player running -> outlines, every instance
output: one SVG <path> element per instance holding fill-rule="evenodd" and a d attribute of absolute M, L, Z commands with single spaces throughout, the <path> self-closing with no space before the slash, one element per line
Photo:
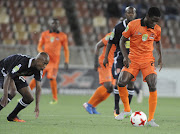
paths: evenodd
<path fill-rule="evenodd" d="M 161 28 L 157 23 L 159 22 L 161 14 L 159 9 L 156 7 L 151 7 L 145 17 L 145 18 L 141 19 L 137 19 L 130 22 L 123 33 L 121 34 L 123 34 L 120 41 L 120 46 L 122 53 L 124 57 L 124 64 L 125 66 L 121 72 L 119 76 L 118 83 L 118 88 L 120 95 L 121 98 L 124 105 L 124 111 L 119 114 L 115 119 L 119 120 L 123 120 L 126 117 L 131 115 L 132 111 L 129 104 L 128 96 L 128 92 L 126 88 L 127 83 L 133 79 L 135 80 L 137 75 L 138 75 L 139 71 L 141 71 L 143 75 L 143 80 L 147 82 L 149 89 L 149 116 L 147 124 L 149 126 L 156 127 L 160 126 L 154 122 L 154 115 L 157 103 L 157 91 L 156 87 L 157 81 L 157 75 L 155 65 L 154 66 L 155 59 L 153 56 L 153 48 L 154 50 L 153 44 L 154 40 L 156 43 L 156 47 L 159 57 L 158 61 L 158 65 L 160 65 L 160 67 L 159 72 L 162 68 L 162 64 L 161 45 L 160 38 L 161 40 Z M 128 55 L 126 51 L 125 43 L 128 39 L 129 37 L 130 39 L 130 52 L 128 57 Z"/>
<path fill-rule="evenodd" d="M 46 77 L 50 80 L 50 84 L 53 96 L 53 100 L 49 102 L 51 103 L 49 104 L 57 104 L 58 100 L 57 93 L 57 83 L 56 79 L 59 67 L 60 59 L 61 48 L 63 45 L 64 49 L 64 53 L 65 59 L 64 68 L 68 70 L 69 56 L 68 41 L 67 36 L 65 33 L 61 32 L 58 30 L 59 24 L 59 20 L 55 18 L 51 20 L 50 25 L 50 30 L 44 31 L 41 36 L 38 46 L 38 52 L 47 52 L 50 57 L 50 61 L 46 68 L 44 69 L 43 74 L 43 78 L 46 73 L 47 75 Z M 32 80 L 30 83 L 30 89 L 31 87 L 32 91 L 35 86 L 35 80 Z"/>
<path fill-rule="evenodd" d="M 113 62 L 114 52 L 116 48 L 115 45 L 113 45 L 109 53 L 108 60 L 110 61 L 106 68 L 103 65 L 103 61 L 105 54 L 106 46 L 107 44 L 111 33 L 108 33 L 105 37 L 96 44 L 95 51 L 95 59 L 94 66 L 95 70 L 99 72 L 99 82 L 101 85 L 102 86 L 98 87 L 92 96 L 87 103 L 84 103 L 83 106 L 89 114 L 98 114 L 100 113 L 96 111 L 96 106 L 108 98 L 110 94 L 113 90 L 113 84 L 115 83 L 113 78 L 112 75 L 111 71 Z M 99 56 L 99 55 L 100 48 L 103 48 L 103 51 L 101 55 Z M 98 60 L 98 56 L 99 58 Z"/>
<path fill-rule="evenodd" d="M 49 57 L 47 53 L 43 52 L 41 53 L 40 53 L 34 58 L 29 57 L 25 55 L 17 54 L 9 56 L 6 58 L 0 61 L 0 85 L 1 87 L 4 91 L 3 96 L 0 100 L 0 111 L 11 101 L 16 94 L 16 89 L 22 96 L 22 97 L 19 101 L 15 109 L 8 115 L 7 119 L 8 121 L 21 122 L 26 122 L 23 120 L 18 118 L 17 114 L 23 109 L 27 107 L 34 99 L 32 95 L 29 90 L 28 84 L 23 76 L 29 76 L 34 75 L 34 77 L 36 81 L 36 105 L 35 109 L 36 115 L 36 119 L 39 115 L 39 105 L 41 92 L 41 88 L 40 83 L 42 76 L 42 71 L 47 65 L 49 61 Z"/>

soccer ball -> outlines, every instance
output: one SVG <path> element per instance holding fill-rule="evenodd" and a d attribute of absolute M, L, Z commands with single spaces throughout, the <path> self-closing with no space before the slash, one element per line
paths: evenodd
<path fill-rule="evenodd" d="M 144 126 L 145 125 L 147 121 L 147 117 L 145 113 L 141 111 L 137 111 L 133 113 L 132 113 L 130 117 L 130 121 L 132 125 L 137 127 L 142 126 Z"/>

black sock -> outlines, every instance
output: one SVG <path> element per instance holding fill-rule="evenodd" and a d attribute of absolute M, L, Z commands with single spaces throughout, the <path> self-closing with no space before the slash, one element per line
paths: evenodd
<path fill-rule="evenodd" d="M 120 99 L 119 94 L 114 94 L 115 101 L 114 99 L 115 103 L 114 111 L 115 110 L 116 110 L 116 114 L 119 114 L 119 109 L 120 111 L 119 106 L 119 101 Z"/>
<path fill-rule="evenodd" d="M 134 93 L 134 89 L 132 89 L 128 88 L 128 91 L 129 95 L 128 96 L 129 100 L 129 104 L 131 104 L 131 101 Z"/>
<path fill-rule="evenodd" d="M 8 103 L 11 101 L 13 97 L 9 94 L 8 95 Z M 0 105 L 0 112 L 4 107 Z M 1 102 L 2 97 L 0 100 Z"/>
<path fill-rule="evenodd" d="M 19 112 L 23 109 L 29 105 L 25 103 L 24 102 L 22 98 L 18 103 L 14 110 L 9 114 L 8 118 L 12 119 L 16 117 Z"/>
<path fill-rule="evenodd" d="M 114 89 L 114 99 L 115 105 L 114 110 L 116 110 L 116 114 L 119 114 L 119 109 L 120 111 L 119 107 L 119 103 L 120 97 L 119 96 L 119 92 L 117 88 L 117 86 L 115 86 Z"/>

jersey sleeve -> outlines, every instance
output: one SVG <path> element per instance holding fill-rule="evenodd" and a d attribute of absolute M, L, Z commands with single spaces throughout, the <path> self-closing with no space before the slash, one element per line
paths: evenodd
<path fill-rule="evenodd" d="M 42 80 L 43 71 L 38 71 L 37 69 L 34 73 L 34 76 L 35 80 L 40 81 Z"/>
<path fill-rule="evenodd" d="M 119 44 L 119 41 L 122 35 L 123 30 L 124 32 L 124 26 L 123 28 L 122 23 L 119 23 L 119 24 L 115 26 L 110 36 L 109 41 L 110 44 Z"/>
<path fill-rule="evenodd" d="M 68 39 L 66 34 L 64 34 L 63 42 L 62 42 L 64 49 L 65 63 L 69 63 L 69 50 L 68 43 Z"/>
<path fill-rule="evenodd" d="M 133 25 L 132 22 L 129 22 L 127 27 L 126 28 L 123 32 L 122 34 L 125 38 L 129 38 L 132 34 L 133 29 Z"/>
<path fill-rule="evenodd" d="M 40 39 L 39 40 L 38 47 L 37 48 L 38 52 L 43 52 L 44 50 L 43 51 L 43 46 L 45 42 L 45 37 L 44 33 L 42 33 Z"/>
<path fill-rule="evenodd" d="M 156 35 L 154 42 L 155 41 L 157 42 L 161 40 L 161 27 L 157 33 L 157 37 Z"/>

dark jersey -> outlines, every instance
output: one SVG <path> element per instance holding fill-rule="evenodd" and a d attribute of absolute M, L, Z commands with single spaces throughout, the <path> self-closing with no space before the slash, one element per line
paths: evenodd
<path fill-rule="evenodd" d="M 116 57 L 118 59 L 123 57 L 121 52 L 120 49 L 119 42 L 122 35 L 122 33 L 125 29 L 127 25 L 126 23 L 126 19 L 120 22 L 115 26 L 109 39 L 109 43 L 111 44 L 115 44 L 116 46 L 116 51 L 114 53 L 114 57 Z M 126 41 L 126 46 L 128 54 L 129 53 L 130 43 L 130 41 Z"/>
<path fill-rule="evenodd" d="M 37 81 L 41 81 L 42 77 L 42 71 L 37 70 L 35 67 L 31 67 L 31 65 L 33 58 L 30 57 L 26 55 L 17 54 L 9 56 L 8 56 L 8 57 L 0 61 L 0 66 L 1 74 L 2 72 L 3 76 L 6 76 L 8 72 L 9 73 L 11 78 L 14 79 L 17 77 L 22 76 L 30 76 L 34 75 L 34 77 Z"/>

